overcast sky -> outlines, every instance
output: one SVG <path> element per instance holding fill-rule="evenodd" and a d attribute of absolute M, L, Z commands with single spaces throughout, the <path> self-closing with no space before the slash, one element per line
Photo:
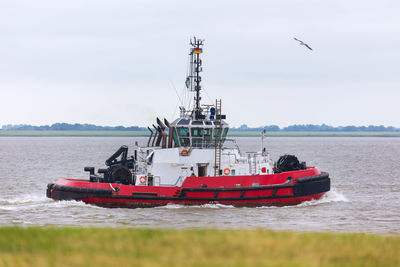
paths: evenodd
<path fill-rule="evenodd" d="M 60 122 L 104 125 L 145 126 L 153 123 L 156 116 L 165 117 L 171 121 L 178 115 L 176 111 L 178 96 L 184 88 L 189 48 L 189 38 L 194 35 L 205 39 L 203 59 L 203 104 L 220 97 L 229 123 L 234 127 L 245 123 L 250 126 L 303 124 L 356 125 L 382 125 L 400 127 L 400 1 L 232 1 L 161 1 L 85 0 L 73 1 L 39 0 L 33 1 L 1 0 L 0 8 L 0 125 L 22 123 L 40 125 Z M 313 52 L 294 41 L 293 36 L 303 40 L 313 47 Z"/>

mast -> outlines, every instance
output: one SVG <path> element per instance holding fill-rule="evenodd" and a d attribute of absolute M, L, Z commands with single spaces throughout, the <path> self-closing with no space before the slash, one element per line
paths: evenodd
<path fill-rule="evenodd" d="M 190 41 L 191 46 L 192 46 L 189 54 L 191 58 L 190 67 L 190 73 L 186 80 L 186 84 L 187 88 L 196 93 L 194 99 L 195 103 L 194 108 L 194 115 L 196 120 L 203 119 L 206 117 L 201 113 L 200 102 L 201 98 L 200 96 L 201 84 L 201 79 L 200 72 L 202 72 L 202 61 L 200 58 L 200 54 L 202 53 L 202 49 L 204 40 L 198 39 L 194 36 Z"/>

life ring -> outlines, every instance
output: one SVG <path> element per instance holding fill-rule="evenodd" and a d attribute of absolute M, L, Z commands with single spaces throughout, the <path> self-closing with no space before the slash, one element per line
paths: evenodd
<path fill-rule="evenodd" d="M 141 176 L 139 179 L 140 183 L 144 184 L 146 181 L 146 177 L 145 176 Z"/>
<path fill-rule="evenodd" d="M 188 156 L 189 154 L 189 150 L 187 149 L 182 149 L 181 153 L 180 151 L 181 156 Z"/>
<path fill-rule="evenodd" d="M 227 175 L 228 175 L 232 172 L 231 171 L 229 168 L 225 168 L 224 170 L 224 174 Z"/>

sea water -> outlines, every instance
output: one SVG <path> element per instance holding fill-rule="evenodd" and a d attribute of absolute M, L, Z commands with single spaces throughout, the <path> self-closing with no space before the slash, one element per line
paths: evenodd
<path fill-rule="evenodd" d="M 400 138 L 357 137 L 275 137 L 266 139 L 265 144 L 274 161 L 284 154 L 293 154 L 310 166 L 318 166 L 320 170 L 328 172 L 332 178 L 331 191 L 320 199 L 307 202 L 294 206 L 280 207 L 236 208 L 231 206 L 216 204 L 197 206 L 170 205 L 154 208 L 137 209 L 103 208 L 74 201 L 54 201 L 45 197 L 47 184 L 62 178 L 88 178 L 88 174 L 82 170 L 86 166 L 104 167 L 104 161 L 123 144 L 133 147 L 135 141 L 145 145 L 147 138 L 103 137 L 0 137 L 0 225 L 111 226 L 166 228 L 198 228 L 202 227 L 221 228 L 256 228 L 288 230 L 359 232 L 392 233 L 400 234 Z M 261 138 L 236 138 L 242 152 L 261 150 Z"/>

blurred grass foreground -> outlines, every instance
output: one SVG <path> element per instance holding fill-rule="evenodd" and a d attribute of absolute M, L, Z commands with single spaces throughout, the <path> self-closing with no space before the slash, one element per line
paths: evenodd
<path fill-rule="evenodd" d="M 77 228 L 1 227 L 0 232 L 0 266 L 400 266 L 400 237 L 357 233 L 321 233 L 256 230 L 231 230 L 189 229 L 177 230 L 121 228 Z"/>

